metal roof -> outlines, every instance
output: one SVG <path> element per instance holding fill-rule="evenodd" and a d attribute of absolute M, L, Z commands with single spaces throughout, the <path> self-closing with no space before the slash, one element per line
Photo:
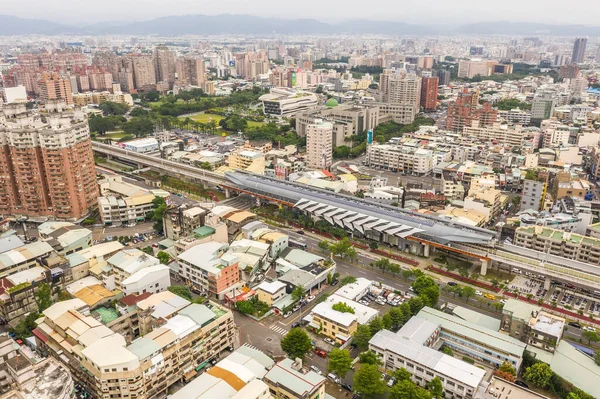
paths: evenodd
<path fill-rule="evenodd" d="M 406 230 L 400 230 L 390 233 L 404 237 L 418 233 L 440 242 L 458 242 L 491 245 L 495 235 L 493 231 L 483 229 L 427 215 L 415 214 L 406 210 L 381 204 L 358 198 L 291 182 L 242 172 L 229 172 L 224 175 L 231 183 L 245 190 L 271 198 L 293 203 L 302 210 L 320 215 L 331 223 L 341 227 L 354 229 L 362 233 L 365 223 L 369 224 L 378 220 L 389 223 L 386 230 L 391 232 L 393 228 L 390 223 L 396 223 L 399 228 L 405 226 Z M 373 227 L 384 227 L 383 223 L 376 223 Z M 349 214 L 347 218 L 342 215 Z"/>

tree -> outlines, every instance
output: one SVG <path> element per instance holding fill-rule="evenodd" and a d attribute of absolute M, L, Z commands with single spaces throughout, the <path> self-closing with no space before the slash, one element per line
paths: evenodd
<path fill-rule="evenodd" d="M 157 254 L 157 258 L 158 258 L 161 264 L 168 264 L 171 258 L 169 254 L 163 251 L 159 251 Z"/>
<path fill-rule="evenodd" d="M 366 351 L 359 354 L 359 361 L 361 364 L 365 364 L 380 365 L 382 364 L 381 360 L 377 354 L 371 351 Z"/>
<path fill-rule="evenodd" d="M 387 315 L 391 316 L 390 317 L 391 323 L 391 329 L 396 328 L 402 325 L 404 322 L 403 314 L 401 309 L 396 307 L 389 309 Z"/>
<path fill-rule="evenodd" d="M 396 378 L 397 381 L 401 381 L 410 380 L 411 378 L 411 373 L 409 372 L 404 368 L 400 368 L 393 372 L 393 377 Z"/>
<path fill-rule="evenodd" d="M 513 376 L 516 376 L 516 370 L 509 362 L 505 361 L 499 366 L 498 370 L 505 372 Z"/>
<path fill-rule="evenodd" d="M 328 371 L 334 373 L 340 377 L 343 378 L 351 368 L 353 359 L 350 355 L 349 351 L 344 349 L 334 348 L 328 355 L 329 360 L 328 363 Z"/>
<path fill-rule="evenodd" d="M 417 385 L 410 380 L 399 380 L 390 390 L 390 393 L 388 397 L 390 399 L 416 399 L 417 395 L 417 389 L 418 389 Z"/>
<path fill-rule="evenodd" d="M 310 350 L 312 346 L 311 341 L 307 333 L 303 330 L 299 328 L 292 328 L 289 332 L 281 341 L 281 347 L 283 351 L 287 354 L 290 359 L 303 358 Z"/>
<path fill-rule="evenodd" d="M 58 302 L 72 299 L 72 297 L 68 291 L 61 289 L 58 293 Z"/>
<path fill-rule="evenodd" d="M 49 284 L 44 282 L 39 285 L 35 293 L 35 297 L 39 312 L 41 313 L 52 305 L 52 297 L 51 288 Z"/>
<path fill-rule="evenodd" d="M 298 301 L 304 296 L 306 291 L 304 287 L 300 286 L 296 286 L 291 293 L 292 298 L 294 301 Z"/>
<path fill-rule="evenodd" d="M 381 317 L 383 328 L 389 330 L 392 328 L 392 320 L 390 315 L 389 312 L 385 314 Z"/>
<path fill-rule="evenodd" d="M 461 295 L 468 303 L 469 298 L 474 296 L 476 292 L 477 291 L 473 288 L 469 286 L 463 286 L 461 290 Z"/>
<path fill-rule="evenodd" d="M 427 306 L 431 307 L 435 307 L 437 305 L 439 298 L 440 293 L 438 285 L 434 285 L 426 288 L 422 290 L 419 296 Z"/>
<path fill-rule="evenodd" d="M 551 380 L 553 373 L 550 367 L 546 363 L 540 362 L 526 368 L 524 375 L 523 376 L 524 379 L 536 385 L 541 388 L 546 388 L 549 384 Z"/>
<path fill-rule="evenodd" d="M 153 247 L 149 246 L 147 246 L 143 248 L 142 247 L 141 251 L 149 255 L 153 255 Z"/>
<path fill-rule="evenodd" d="M 168 286 L 168 291 L 172 292 L 172 293 L 190 301 L 192 300 L 192 295 L 188 287 L 184 286 Z"/>
<path fill-rule="evenodd" d="M 594 331 L 583 331 L 582 336 L 582 337 L 588 341 L 588 345 L 591 345 L 591 342 L 596 342 L 600 341 L 600 336 Z"/>
<path fill-rule="evenodd" d="M 239 311 L 244 314 L 254 314 L 256 310 L 254 306 L 251 302 L 252 301 L 245 300 L 241 300 L 243 301 L 237 301 L 235 305 L 238 310 Z"/>
<path fill-rule="evenodd" d="M 407 281 L 413 276 L 413 272 L 411 270 L 403 269 L 401 273 L 404 280 Z"/>
<path fill-rule="evenodd" d="M 330 250 L 330 245 L 328 241 L 322 240 L 320 242 L 319 240 L 318 246 L 324 253 Z"/>
<path fill-rule="evenodd" d="M 355 374 L 353 380 L 354 384 L 353 387 L 353 391 L 359 394 L 364 398 L 373 398 L 378 396 L 384 394 L 386 390 L 386 386 L 378 369 L 377 365 L 366 364 L 361 366 L 359 370 Z"/>
<path fill-rule="evenodd" d="M 166 202 L 163 197 L 156 196 L 152 201 L 153 206 L 153 210 L 151 216 L 151 220 L 155 222 L 153 226 L 154 230 L 161 233 L 163 232 L 163 215 L 167 208 Z"/>
<path fill-rule="evenodd" d="M 427 383 L 425 387 L 435 398 L 442 398 L 443 396 L 443 387 L 441 381 L 439 377 L 435 377 Z"/>
<path fill-rule="evenodd" d="M 147 135 L 153 131 L 154 127 L 153 121 L 147 118 L 139 117 L 133 117 L 122 125 L 123 131 L 129 134 L 131 134 L 137 137 L 142 137 Z"/>
<path fill-rule="evenodd" d="M 423 300 L 419 297 L 414 297 L 409 299 L 408 304 L 410 308 L 411 315 L 414 315 L 418 313 L 424 306 Z"/>
<path fill-rule="evenodd" d="M 453 356 L 453 352 L 451 348 L 445 345 L 441 348 L 441 352 L 447 355 L 452 356 Z"/>
<path fill-rule="evenodd" d="M 354 308 L 353 309 L 350 305 L 349 307 L 345 302 L 338 302 L 332 305 L 332 309 L 342 313 L 349 313 L 353 314 L 355 313 Z"/>
<path fill-rule="evenodd" d="M 372 335 L 374 335 L 378 332 L 383 329 L 383 323 L 381 318 L 379 317 L 375 317 L 374 320 L 373 318 L 369 324 L 369 327 Z"/>
<path fill-rule="evenodd" d="M 357 345 L 360 349 L 367 349 L 369 341 L 373 335 L 369 326 L 370 325 L 358 325 L 358 326 L 353 337 L 353 343 Z"/>
<path fill-rule="evenodd" d="M 20 321 L 14 329 L 9 328 L 9 332 L 10 331 L 15 334 L 17 339 L 25 340 L 26 338 L 31 336 L 31 331 L 37 327 L 35 322 L 40 316 L 40 314 L 36 312 L 30 312 L 25 318 Z"/>
<path fill-rule="evenodd" d="M 340 287 L 343 286 L 356 282 L 356 277 L 352 276 L 346 276 L 342 278 L 340 282 Z"/>
<path fill-rule="evenodd" d="M 107 101 L 99 103 L 99 107 L 102 111 L 105 116 L 114 116 L 116 115 L 121 116 L 125 114 L 129 109 L 128 105 L 124 103 L 119 103 Z"/>

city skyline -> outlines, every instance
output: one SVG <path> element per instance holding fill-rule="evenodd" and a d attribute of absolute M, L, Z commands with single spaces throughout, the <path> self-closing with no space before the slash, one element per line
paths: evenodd
<path fill-rule="evenodd" d="M 356 19 L 425 24 L 461 25 L 471 23 L 504 21 L 540 23 L 561 25 L 580 24 L 593 26 L 598 24 L 593 13 L 571 13 L 566 15 L 554 7 L 547 7 L 547 3 L 537 0 L 524 3 L 510 0 L 496 6 L 492 10 L 484 3 L 466 0 L 451 3 L 439 0 L 434 0 L 423 6 L 412 4 L 409 11 L 390 0 L 377 0 L 369 3 L 369 11 L 356 7 L 348 7 L 348 3 L 336 0 L 324 4 L 313 0 L 309 0 L 299 3 L 281 3 L 270 0 L 259 0 L 252 3 L 252 9 L 240 9 L 235 1 L 229 0 L 209 4 L 205 1 L 176 0 L 171 2 L 167 13 L 162 7 L 163 3 L 156 0 L 145 1 L 142 8 L 138 1 L 122 1 L 108 0 L 101 3 L 85 5 L 90 13 L 82 14 L 77 12 L 70 0 L 59 0 L 49 3 L 37 0 L 5 4 L 1 14 L 26 18 L 43 19 L 58 23 L 79 26 L 109 22 L 122 23 L 142 21 L 168 16 L 237 14 L 286 19 L 308 18 L 330 23 L 336 23 Z M 590 0 L 583 0 L 579 5 L 592 8 L 595 4 Z M 117 14 L 113 13 L 114 8 L 121 11 Z M 516 16 L 514 10 L 518 8 L 520 12 Z M 535 22 L 529 15 L 535 15 Z"/>

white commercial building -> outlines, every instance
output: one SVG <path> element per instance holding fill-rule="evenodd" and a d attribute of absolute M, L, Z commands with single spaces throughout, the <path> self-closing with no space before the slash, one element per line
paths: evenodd
<path fill-rule="evenodd" d="M 366 164 L 372 167 L 377 167 L 397 172 L 406 172 L 404 173 L 420 176 L 425 176 L 429 175 L 436 164 L 434 155 L 432 151 L 426 149 L 386 144 L 372 144 L 367 149 Z"/>
<path fill-rule="evenodd" d="M 125 295 L 131 295 L 129 294 L 140 295 L 147 292 L 154 293 L 158 293 L 167 290 L 171 284 L 170 277 L 170 267 L 163 265 L 156 265 L 141 269 L 124 280 L 123 280 L 121 284 Z"/>
<path fill-rule="evenodd" d="M 319 103 L 319 97 L 314 93 L 304 92 L 286 88 L 272 88 L 269 94 L 264 94 L 259 99 L 263 104 L 263 111 L 265 115 L 268 115 L 284 117 L 291 117 L 300 112 L 305 111 L 318 105 Z"/>
<path fill-rule="evenodd" d="M 386 330 L 379 331 L 369 342 L 369 349 L 380 356 L 386 370 L 395 370 L 403 368 L 411 373 L 411 379 L 422 387 L 437 376 L 441 380 L 446 396 L 452 396 L 456 398 L 473 398 L 479 388 L 485 389 L 484 384 L 485 370 L 440 352 L 432 347 L 440 335 L 440 325 L 417 317 L 413 317 L 396 333 Z"/>
<path fill-rule="evenodd" d="M 357 301 L 369 292 L 369 289 L 373 283 L 372 281 L 365 278 L 359 277 L 354 283 L 348 284 L 342 287 L 335 292 L 335 296 L 336 295 L 346 298 L 352 301 Z"/>
<path fill-rule="evenodd" d="M 15 87 L 7 87 L 3 89 L 3 95 L 5 104 L 12 103 L 16 101 L 27 101 L 27 95 L 25 86 L 20 85 Z"/>
<path fill-rule="evenodd" d="M 144 153 L 151 152 L 159 150 L 159 146 L 158 141 L 154 138 L 150 138 L 148 137 L 117 144 L 126 150 L 133 151 L 139 153 Z"/>

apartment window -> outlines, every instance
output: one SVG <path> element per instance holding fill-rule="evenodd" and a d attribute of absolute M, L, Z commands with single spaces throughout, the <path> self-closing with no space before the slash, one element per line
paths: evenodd
<path fill-rule="evenodd" d="M 424 369 L 419 367 L 415 368 L 418 370 L 416 371 L 423 372 L 424 370 Z"/>
<path fill-rule="evenodd" d="M 116 372 L 117 370 L 118 369 L 114 368 L 113 367 L 112 372 Z"/>
<path fill-rule="evenodd" d="M 123 367 L 123 371 L 128 371 L 128 368 L 127 367 Z"/>
<path fill-rule="evenodd" d="M 432 372 L 428 371 L 426 371 L 426 375 L 433 377 L 434 375 Z"/>
<path fill-rule="evenodd" d="M 449 386 L 453 386 L 451 387 L 455 386 L 455 383 L 451 381 L 447 381 L 447 385 Z"/>

